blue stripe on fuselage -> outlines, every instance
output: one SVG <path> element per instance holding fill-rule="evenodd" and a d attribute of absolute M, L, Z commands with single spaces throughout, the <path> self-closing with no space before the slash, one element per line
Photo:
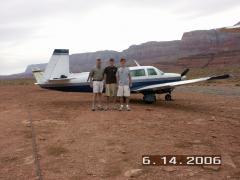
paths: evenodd
<path fill-rule="evenodd" d="M 86 83 L 77 83 L 73 84 L 57 84 L 59 85 L 53 84 L 49 84 L 39 85 L 43 88 L 53 90 L 68 92 L 92 92 L 92 88 Z M 133 84 L 131 88 L 132 91 L 137 89 L 140 88 L 151 85 L 166 83 L 179 81 L 182 79 L 180 78 L 173 78 L 169 79 L 159 79 L 137 80 L 133 81 Z"/>

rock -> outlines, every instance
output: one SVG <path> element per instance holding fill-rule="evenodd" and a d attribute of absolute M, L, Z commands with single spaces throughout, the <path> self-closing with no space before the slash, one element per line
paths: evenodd
<path fill-rule="evenodd" d="M 47 139 L 43 137 L 39 137 L 39 140 L 44 141 Z"/>
<path fill-rule="evenodd" d="M 124 150 L 119 151 L 123 154 L 126 154 L 128 152 Z"/>
<path fill-rule="evenodd" d="M 194 140 L 193 143 L 196 144 L 201 144 L 201 140 Z"/>
<path fill-rule="evenodd" d="M 205 169 L 216 171 L 219 171 L 221 166 L 202 166 L 204 170 Z"/>
<path fill-rule="evenodd" d="M 24 164 L 28 164 L 26 165 L 30 164 L 33 164 L 34 163 L 34 159 L 32 155 L 30 156 L 29 156 L 25 158 L 24 159 Z"/>
<path fill-rule="evenodd" d="M 104 159 L 99 159 L 99 162 L 102 163 L 106 163 L 106 160 Z"/>
<path fill-rule="evenodd" d="M 216 119 L 215 115 L 214 117 L 213 115 L 210 120 L 211 121 L 215 121 Z"/>
<path fill-rule="evenodd" d="M 124 174 L 124 176 L 129 177 L 137 177 L 141 175 L 143 171 L 142 169 L 133 169 L 126 171 Z"/>
<path fill-rule="evenodd" d="M 189 172 L 188 175 L 190 177 L 194 176 L 196 174 L 193 172 Z"/>
<path fill-rule="evenodd" d="M 176 168 L 171 166 L 165 166 L 167 167 L 163 167 L 163 170 L 167 172 L 172 172 L 176 171 Z"/>
<path fill-rule="evenodd" d="M 232 168 L 236 168 L 236 166 L 231 157 L 231 156 L 225 153 L 224 155 L 223 153 L 222 159 L 223 165 L 228 165 L 232 167 Z"/>

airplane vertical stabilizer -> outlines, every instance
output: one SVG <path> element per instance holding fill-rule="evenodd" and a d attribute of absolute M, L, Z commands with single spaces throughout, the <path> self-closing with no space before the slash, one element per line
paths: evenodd
<path fill-rule="evenodd" d="M 55 79 L 64 78 L 68 77 L 70 73 L 69 72 L 69 50 L 67 49 L 55 49 L 51 58 L 45 70 L 44 75 L 44 79 L 47 80 Z"/>

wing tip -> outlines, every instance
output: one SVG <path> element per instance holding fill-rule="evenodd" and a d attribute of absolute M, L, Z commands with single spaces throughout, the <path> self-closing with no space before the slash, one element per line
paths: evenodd
<path fill-rule="evenodd" d="M 215 80 L 226 79 L 232 77 L 228 74 L 223 74 L 225 75 L 222 75 L 210 77 L 211 78 L 207 80 Z"/>

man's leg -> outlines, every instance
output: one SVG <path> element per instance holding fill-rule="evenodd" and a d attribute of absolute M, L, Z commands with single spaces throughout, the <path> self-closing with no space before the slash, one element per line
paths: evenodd
<path fill-rule="evenodd" d="M 126 101 L 126 110 L 129 111 L 131 110 L 129 104 L 129 97 L 125 97 Z"/>
<path fill-rule="evenodd" d="M 105 97 L 107 98 L 106 106 L 105 110 L 108 110 L 109 108 L 110 101 L 110 97 L 109 96 Z"/>
<path fill-rule="evenodd" d="M 107 89 L 105 89 L 106 93 L 106 98 L 107 100 L 105 110 L 108 110 L 109 108 L 110 98 L 109 85 L 110 84 L 106 84 L 105 88 Z"/>
<path fill-rule="evenodd" d="M 122 111 L 124 106 L 123 105 L 123 101 L 124 101 L 123 97 L 120 97 L 120 105 L 119 110 Z"/>
<path fill-rule="evenodd" d="M 130 90 L 129 86 L 125 86 L 124 88 L 125 100 L 126 106 L 126 110 L 130 111 L 129 100 L 130 94 Z"/>
<path fill-rule="evenodd" d="M 99 105 L 100 110 L 102 110 L 102 98 L 103 86 L 103 82 L 99 82 L 98 86 L 99 84 L 98 89 L 99 87 L 98 91 Z"/>
<path fill-rule="evenodd" d="M 112 95 L 113 108 L 116 109 L 117 93 L 117 85 L 115 84 L 113 84 L 113 97 Z"/>
<path fill-rule="evenodd" d="M 120 105 L 119 109 L 120 111 L 123 110 L 123 86 L 119 86 L 118 89 L 117 95 L 120 99 Z"/>
<path fill-rule="evenodd" d="M 127 97 L 125 97 L 126 103 L 126 105 L 129 105 L 129 98 Z"/>
<path fill-rule="evenodd" d="M 92 111 L 95 111 L 96 107 L 97 93 L 97 88 L 96 83 L 97 82 L 93 81 L 93 90 L 92 103 Z"/>
<path fill-rule="evenodd" d="M 99 101 L 99 107 L 102 108 L 102 93 L 98 93 Z"/>
<path fill-rule="evenodd" d="M 92 104 L 92 110 L 95 111 L 96 105 L 97 93 L 93 93 Z"/>

